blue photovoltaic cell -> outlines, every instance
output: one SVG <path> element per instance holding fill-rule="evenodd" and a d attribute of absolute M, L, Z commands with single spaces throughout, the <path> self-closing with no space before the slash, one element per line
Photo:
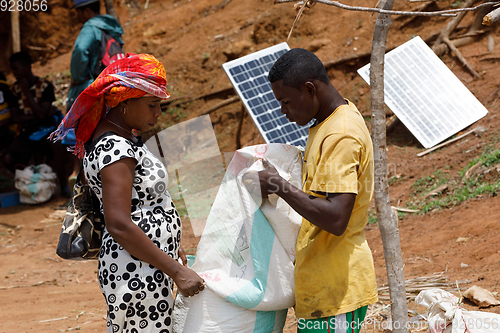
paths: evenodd
<path fill-rule="evenodd" d="M 290 123 L 281 112 L 281 105 L 275 98 L 268 80 L 267 76 L 270 69 L 276 60 L 290 49 L 286 43 L 282 43 L 223 64 L 224 69 L 234 87 L 267 143 L 281 143 L 305 147 L 308 133 L 309 124 L 305 126 L 299 126 L 295 123 Z"/>

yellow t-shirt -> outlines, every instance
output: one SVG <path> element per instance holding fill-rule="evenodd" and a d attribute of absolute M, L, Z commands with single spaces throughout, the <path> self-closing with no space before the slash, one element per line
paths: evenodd
<path fill-rule="evenodd" d="M 323 230 L 304 219 L 298 237 L 296 252 L 295 279 L 296 317 L 308 319 L 326 317 L 349 312 L 376 302 L 378 298 L 372 254 L 365 237 L 364 229 L 368 221 L 367 209 L 373 194 L 373 151 L 371 138 L 361 115 L 355 106 L 350 101 L 349 104 L 340 106 L 325 120 L 309 130 L 309 135 L 306 147 L 303 175 L 303 190 L 310 195 L 322 196 L 312 191 L 331 193 L 357 193 L 355 203 L 347 228 L 342 236 L 336 236 Z"/>

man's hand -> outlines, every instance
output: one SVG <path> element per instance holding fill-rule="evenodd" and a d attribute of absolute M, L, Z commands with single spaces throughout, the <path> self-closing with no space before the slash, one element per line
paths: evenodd
<path fill-rule="evenodd" d="M 243 182 L 252 196 L 256 202 L 260 199 L 259 194 L 261 198 L 266 198 L 270 194 L 279 192 L 283 187 L 283 183 L 285 180 L 280 176 L 278 172 L 266 159 L 261 159 L 262 162 L 265 169 L 261 171 L 257 172 L 250 172 L 246 173 L 243 177 Z"/>
<path fill-rule="evenodd" d="M 262 171 L 258 172 L 259 180 L 262 194 L 263 198 L 270 194 L 276 193 L 280 191 L 283 187 L 283 182 L 285 181 L 279 174 L 275 167 L 271 165 L 267 159 L 263 158 L 262 162 L 265 169 Z"/>

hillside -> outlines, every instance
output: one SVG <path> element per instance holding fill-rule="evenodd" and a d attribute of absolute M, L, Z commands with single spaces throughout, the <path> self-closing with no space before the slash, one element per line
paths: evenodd
<path fill-rule="evenodd" d="M 498 276 L 500 272 L 500 244 L 499 237 L 500 201 L 498 195 L 500 133 L 499 98 L 500 25 L 488 28 L 470 44 L 460 47 L 460 52 L 481 76 L 475 79 L 450 52 L 440 58 L 487 108 L 490 113 L 472 126 L 482 126 L 487 130 L 479 136 L 470 135 L 446 147 L 422 157 L 416 155 L 424 149 L 401 123 L 396 123 L 388 133 L 387 149 L 391 202 L 393 206 L 415 209 L 419 213 L 399 213 L 399 223 L 406 279 L 441 273 L 451 282 L 469 280 L 459 284 L 462 291 L 475 284 L 494 292 L 499 292 Z M 228 92 L 209 94 L 231 86 L 221 66 L 225 62 L 286 40 L 296 14 L 292 3 L 275 5 L 271 0 L 178 0 L 150 1 L 146 10 L 144 1 L 126 0 L 115 3 L 124 29 L 125 52 L 152 53 L 165 65 L 172 100 L 185 101 L 168 107 L 153 132 L 197 116 L 230 96 Z M 0 209 L 0 246 L 2 286 L 0 292 L 4 300 L 0 310 L 8 320 L 1 332 L 28 331 L 36 327 L 39 332 L 80 328 L 84 331 L 104 331 L 105 304 L 95 281 L 94 263 L 68 263 L 57 258 L 54 252 L 59 230 L 57 221 L 39 222 L 66 202 L 59 198 L 41 206 Z M 291 47 L 302 47 L 314 51 L 322 61 L 326 62 L 357 54 L 358 58 L 327 68 L 333 85 L 347 98 L 356 104 L 370 126 L 369 87 L 355 71 L 369 62 L 369 54 L 376 15 L 364 12 L 353 12 L 317 3 L 304 17 L 288 42 Z M 40 60 L 34 66 L 35 74 L 52 78 L 61 91 L 59 103 L 63 106 L 72 45 L 80 27 L 70 23 L 74 17 L 69 8 L 69 1 L 48 1 L 51 8 L 50 26 L 41 28 L 37 35 L 35 28 L 26 27 L 25 34 L 33 47 L 47 47 L 47 43 L 57 46 L 56 50 L 32 52 Z M 437 17 L 411 19 L 394 16 L 388 42 L 388 47 L 396 47 L 416 35 L 431 43 L 450 19 Z M 241 112 L 241 103 L 232 103 L 210 114 L 221 152 L 230 152 L 236 150 L 236 134 Z M 367 236 L 374 255 L 378 286 L 387 284 L 381 239 L 376 223 L 367 227 Z M 247 114 L 242 122 L 241 145 L 265 143 Z M 198 239 L 193 236 L 188 218 L 184 222 L 183 247 L 194 253 Z M 468 13 L 455 31 L 455 36 L 466 32 L 475 17 Z M 422 4 L 396 1 L 395 10 L 414 10 Z M 430 10 L 446 9 L 463 1 L 439 1 Z M 350 5 L 376 6 L 377 0 L 346 1 Z M 48 25 L 46 16 L 31 15 L 29 26 L 36 27 L 37 20 Z M 385 293 L 381 293 L 380 313 L 387 317 Z M 286 326 L 287 332 L 296 332 L 292 312 Z M 411 316 L 424 312 L 410 301 Z M 441 185 L 447 185 L 446 189 L 427 195 Z M 498 306 L 482 310 L 500 313 Z M 375 222 L 375 213 L 374 208 L 370 212 L 370 221 Z M 477 167 L 465 177 L 466 171 L 479 162 Z M 466 308 L 479 310 L 471 304 L 466 304 Z M 207 94 L 205 98 L 194 98 Z M 56 321 L 44 320 L 64 318 Z"/>

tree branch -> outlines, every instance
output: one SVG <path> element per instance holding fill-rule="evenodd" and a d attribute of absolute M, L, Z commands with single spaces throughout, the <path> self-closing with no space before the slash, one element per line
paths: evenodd
<path fill-rule="evenodd" d="M 471 73 L 477 79 L 480 75 L 475 70 L 467 61 L 455 46 L 449 39 L 448 37 L 444 37 L 443 41 L 450 49 L 453 53 L 462 63 Z"/>
<path fill-rule="evenodd" d="M 429 12 L 396 11 L 391 10 L 387 10 L 379 8 L 363 7 L 346 5 L 341 3 L 337 1 L 323 0 L 310 0 L 313 2 L 317 2 L 329 5 L 348 10 L 357 11 L 371 12 L 375 12 L 380 14 L 393 15 L 418 16 L 456 16 L 459 12 L 476 11 L 482 7 L 496 4 L 500 4 L 500 1 L 490 2 L 484 3 L 476 6 L 472 8 L 460 8 L 456 9 L 439 11 Z M 297 0 L 274 0 L 275 5 L 276 4 L 292 2 L 294 2 Z"/>
<path fill-rule="evenodd" d="M 215 111 L 222 107 L 236 102 L 239 101 L 239 96 L 234 96 L 232 97 L 220 102 L 204 111 L 200 114 L 203 115 L 210 114 L 210 113 Z"/>

